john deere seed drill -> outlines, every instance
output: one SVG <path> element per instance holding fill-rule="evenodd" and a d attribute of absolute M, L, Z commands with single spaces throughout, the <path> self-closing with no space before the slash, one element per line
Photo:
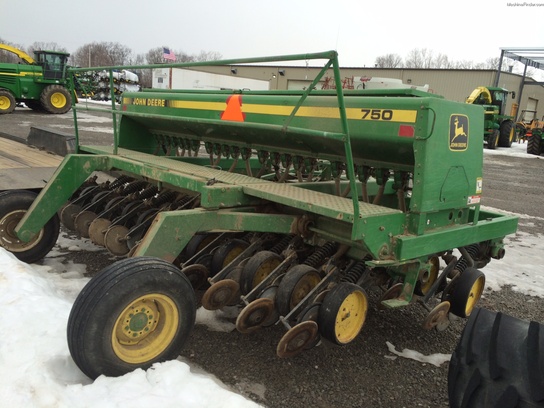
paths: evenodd
<path fill-rule="evenodd" d="M 325 74 L 332 71 L 337 84 L 341 82 L 336 52 L 212 62 L 218 65 L 320 59 L 327 62 L 305 91 L 233 91 L 151 90 L 124 93 L 120 110 L 114 104 L 114 144 L 105 146 L 78 145 L 78 153 L 67 156 L 45 188 L 35 199 L 20 199 L 18 218 L 7 233 L 16 238 L 3 245 L 20 257 L 43 258 L 55 242 L 60 222 L 121 258 L 95 276 L 81 292 L 72 309 L 68 325 L 68 342 L 74 362 L 90 377 L 121 374 L 178 356 L 195 322 L 195 291 L 202 291 L 202 307 L 213 310 L 238 304 L 237 330 L 246 334 L 279 323 L 286 331 L 277 344 L 278 357 L 292 357 L 323 340 L 343 346 L 358 338 L 370 308 L 368 292 L 381 287 L 378 307 L 397 309 L 418 302 L 430 311 L 422 327 L 445 329 L 451 315 L 468 317 L 481 296 L 486 281 L 481 269 L 492 259 L 501 259 L 505 254 L 503 237 L 516 231 L 517 218 L 481 209 L 482 186 L 483 107 L 454 102 L 417 90 L 317 90 Z M 99 67 L 110 71 L 133 67 Z M 172 64 L 176 68 L 199 64 Z"/>

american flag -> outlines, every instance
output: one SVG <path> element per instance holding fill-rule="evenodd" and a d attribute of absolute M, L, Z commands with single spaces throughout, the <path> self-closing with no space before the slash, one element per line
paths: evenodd
<path fill-rule="evenodd" d="M 167 48 L 163 48 L 163 58 L 167 60 L 176 61 L 176 59 L 175 55 L 171 50 Z"/>

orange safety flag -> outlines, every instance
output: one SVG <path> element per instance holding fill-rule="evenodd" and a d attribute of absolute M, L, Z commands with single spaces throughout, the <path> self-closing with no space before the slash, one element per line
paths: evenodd
<path fill-rule="evenodd" d="M 242 104 L 242 95 L 231 95 L 226 99 L 227 106 L 225 110 L 221 115 L 221 120 L 236 121 L 242 122 L 245 121 L 245 114 L 243 113 L 241 108 Z"/>

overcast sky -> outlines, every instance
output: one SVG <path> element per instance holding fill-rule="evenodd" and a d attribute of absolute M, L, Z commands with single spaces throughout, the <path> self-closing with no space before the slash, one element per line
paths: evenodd
<path fill-rule="evenodd" d="M 135 53 L 144 53 L 155 47 L 165 46 L 191 54 L 198 54 L 201 50 L 219 52 L 225 59 L 233 58 L 306 53 L 337 49 L 341 66 L 373 66 L 376 57 L 391 53 L 406 57 L 409 51 L 418 48 L 444 54 L 454 61 L 484 62 L 489 58 L 500 57 L 500 47 L 544 47 L 544 30 L 534 21 L 544 21 L 544 0 L 456 0 L 444 1 L 410 0 L 406 1 L 316 0 L 161 0 L 157 1 L 141 0 L 122 1 L 100 0 L 85 1 L 77 0 L 0 0 L 0 36 L 3 40 L 27 46 L 35 42 L 54 42 L 72 52 L 82 45 L 92 42 L 117 42 L 130 48 Z M 530 6 L 531 1 L 542 6 Z"/>

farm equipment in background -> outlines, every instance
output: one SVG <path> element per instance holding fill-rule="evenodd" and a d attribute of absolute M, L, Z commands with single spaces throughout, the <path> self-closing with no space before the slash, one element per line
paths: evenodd
<path fill-rule="evenodd" d="M 539 155 L 544 152 L 544 116 L 541 121 L 536 118 L 536 111 L 523 110 L 520 119 L 516 124 L 516 128 L 519 138 L 527 142 L 527 154 Z"/>
<path fill-rule="evenodd" d="M 23 103 L 31 109 L 43 111 L 54 114 L 62 114 L 67 112 L 71 109 L 72 101 L 72 96 L 68 88 L 67 74 L 67 67 L 68 53 L 53 51 L 34 51 L 34 59 L 24 52 L 18 49 L 5 44 L 0 44 L 0 49 L 16 54 L 23 63 L 0 63 L 0 114 L 12 113 L 18 103 Z"/>
<path fill-rule="evenodd" d="M 514 141 L 516 129 L 514 121 L 517 113 L 517 105 L 513 105 L 510 115 L 505 114 L 508 94 L 512 94 L 512 98 L 515 98 L 515 93 L 499 87 L 477 87 L 466 100 L 467 104 L 481 105 L 484 109 L 484 141 L 488 149 L 494 149 L 497 147 L 511 147 L 512 142 Z"/>
<path fill-rule="evenodd" d="M 113 81 L 110 84 L 110 77 L 108 72 L 103 71 L 92 71 L 79 73 L 76 77 L 76 93 L 81 97 L 101 101 L 110 101 L 113 95 L 116 102 L 120 103 L 122 92 L 136 92 L 140 90 L 139 79 L 137 74 L 127 70 L 114 71 L 112 77 Z"/>
<path fill-rule="evenodd" d="M 68 345 L 74 361 L 87 376 L 118 375 L 178 356 L 194 325 L 197 304 L 195 290 L 202 291 L 201 306 L 212 311 L 236 304 L 240 308 L 235 328 L 245 334 L 277 324 L 286 329 L 276 348 L 278 357 L 292 357 L 315 346 L 321 338 L 338 345 L 347 345 L 359 336 L 370 308 L 368 291 L 377 291 L 378 307 L 394 309 L 419 303 L 428 311 L 423 328 L 445 330 L 450 316 L 469 317 L 485 287 L 484 265 L 505 255 L 503 237 L 516 231 L 517 217 L 481 209 L 483 108 L 411 89 L 359 90 L 316 90 L 318 84 L 331 68 L 337 84 L 341 79 L 336 51 L 313 54 L 207 62 L 195 65 L 224 65 L 317 59 L 328 61 L 305 91 L 218 91 L 148 90 L 124 93 L 120 110 L 114 107 L 114 144 L 103 146 L 80 145 L 76 132 L 77 153 L 67 156 L 45 188 L 33 200 L 27 193 L 9 192 L 0 196 L 0 244 L 28 263 L 45 256 L 58 237 L 59 222 L 120 258 L 93 277 L 77 297 L 68 321 Z M 73 68 L 71 74 L 89 70 Z M 124 67 L 110 67 L 109 74 Z M 169 64 L 180 68 L 193 64 Z"/>

